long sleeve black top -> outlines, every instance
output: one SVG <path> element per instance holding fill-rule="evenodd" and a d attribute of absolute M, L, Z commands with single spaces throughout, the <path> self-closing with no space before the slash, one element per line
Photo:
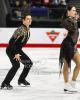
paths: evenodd
<path fill-rule="evenodd" d="M 62 27 L 63 27 L 68 30 L 68 32 L 67 36 L 71 37 L 73 41 L 74 44 L 76 44 L 78 39 L 79 33 L 77 20 L 75 18 L 67 17 L 66 19 L 62 21 Z"/>
<path fill-rule="evenodd" d="M 22 25 L 22 26 L 15 30 L 14 34 L 12 36 L 9 41 L 9 46 L 6 48 L 9 48 L 10 51 L 15 54 L 18 54 L 22 48 L 27 42 L 30 36 L 30 33 L 29 28 L 28 28 L 24 25 Z"/>

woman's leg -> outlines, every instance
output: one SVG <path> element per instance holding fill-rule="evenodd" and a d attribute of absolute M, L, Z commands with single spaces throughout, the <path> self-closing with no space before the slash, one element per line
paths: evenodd
<path fill-rule="evenodd" d="M 78 91 L 74 88 L 73 88 L 72 84 L 69 83 L 69 69 L 68 64 L 65 59 L 64 61 L 63 73 L 64 79 L 64 92 L 76 92 Z"/>
<path fill-rule="evenodd" d="M 64 82 L 68 82 L 68 77 L 69 73 L 68 69 L 69 71 L 68 65 L 65 59 L 64 60 L 63 72 Z"/>
<path fill-rule="evenodd" d="M 77 78 L 79 73 L 80 67 L 80 56 L 79 52 L 77 52 L 74 54 L 73 61 L 74 61 L 76 65 L 73 72 L 72 80 L 75 81 L 76 81 Z"/>

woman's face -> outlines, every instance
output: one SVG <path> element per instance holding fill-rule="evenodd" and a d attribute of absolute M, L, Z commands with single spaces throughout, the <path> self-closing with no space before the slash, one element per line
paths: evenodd
<path fill-rule="evenodd" d="M 29 27 L 30 24 L 31 26 L 32 21 L 32 17 L 30 15 L 26 16 L 27 17 L 23 20 L 23 24 L 28 27 Z"/>
<path fill-rule="evenodd" d="M 77 13 L 75 6 L 74 8 L 73 6 L 71 10 L 68 10 L 68 16 L 73 17 L 75 17 Z"/>

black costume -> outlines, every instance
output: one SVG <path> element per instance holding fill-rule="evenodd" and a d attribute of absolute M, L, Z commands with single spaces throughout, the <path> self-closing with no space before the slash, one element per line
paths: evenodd
<path fill-rule="evenodd" d="M 30 36 L 30 33 L 28 28 L 24 25 L 23 25 L 17 29 L 14 33 L 9 42 L 9 46 L 7 47 L 6 52 L 12 64 L 12 68 L 11 68 L 6 76 L 6 77 L 3 82 L 2 85 L 4 84 L 8 84 L 6 85 L 10 84 L 10 83 L 17 71 L 20 66 L 20 62 L 18 61 L 15 60 L 17 59 L 13 59 L 15 55 L 16 54 L 20 54 L 21 55 L 20 58 L 21 59 L 21 63 L 24 64 L 24 68 L 18 80 L 18 82 L 21 82 L 25 80 L 26 76 L 27 76 L 30 69 L 33 64 L 33 63 L 29 57 L 22 51 L 22 47 L 25 45 L 28 40 Z"/>
<path fill-rule="evenodd" d="M 71 60 L 73 57 L 75 52 L 77 52 L 77 48 L 75 46 L 77 42 L 79 34 L 78 25 L 77 20 L 74 18 L 68 17 L 62 21 L 62 26 L 69 31 L 68 32 L 68 33 L 66 37 L 62 42 L 60 51 L 60 55 L 59 60 L 60 66 L 62 69 L 63 63 L 64 58 L 67 62 L 70 69 L 71 65 Z"/>

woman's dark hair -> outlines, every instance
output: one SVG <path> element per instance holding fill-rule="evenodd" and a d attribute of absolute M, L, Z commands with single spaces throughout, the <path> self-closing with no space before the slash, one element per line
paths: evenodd
<path fill-rule="evenodd" d="M 67 12 L 69 11 L 74 7 L 76 6 L 73 5 L 68 5 L 66 8 L 62 17 L 62 19 L 64 19 L 68 17 Z"/>

